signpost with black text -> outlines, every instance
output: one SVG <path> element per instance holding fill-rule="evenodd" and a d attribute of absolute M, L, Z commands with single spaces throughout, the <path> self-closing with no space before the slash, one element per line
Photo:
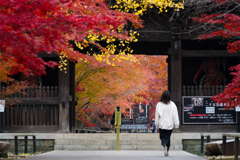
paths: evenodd
<path fill-rule="evenodd" d="M 183 124 L 235 124 L 237 123 L 237 119 L 236 115 L 235 108 L 227 109 L 224 106 L 224 104 L 219 104 L 215 103 L 211 96 L 185 96 L 182 98 L 183 106 L 183 112 L 182 110 L 183 116 L 182 115 L 183 120 Z"/>

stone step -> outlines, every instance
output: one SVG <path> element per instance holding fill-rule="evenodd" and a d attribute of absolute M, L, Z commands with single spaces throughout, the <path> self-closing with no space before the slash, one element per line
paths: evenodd
<path fill-rule="evenodd" d="M 10 142 L 11 144 L 9 150 L 11 149 L 11 152 L 14 152 L 14 135 L 18 135 L 27 134 L 32 135 L 32 134 L 36 135 L 37 147 L 37 151 L 49 151 L 54 149 L 59 150 L 112 150 L 116 149 L 116 133 L 56 133 L 0 133 L 0 140 Z M 120 133 L 120 150 L 162 150 L 161 143 L 159 137 L 159 133 Z M 203 133 L 189 133 L 179 132 L 177 133 L 173 133 L 171 137 L 171 143 L 172 145 L 170 149 L 175 150 L 181 150 L 181 149 L 190 151 L 196 153 L 200 153 L 201 135 Z M 211 141 L 218 140 L 222 139 L 222 133 L 211 133 Z M 19 146 L 21 146 L 20 150 L 24 151 L 24 139 L 22 136 L 19 141 Z M 32 138 L 33 137 L 29 136 L 29 140 L 28 147 L 29 151 L 32 151 L 31 146 L 32 148 Z"/>
<path fill-rule="evenodd" d="M 64 139 L 55 139 L 55 144 L 54 149 L 57 150 L 116 150 L 116 135 L 117 134 L 114 133 L 110 134 L 65 134 L 63 138 Z M 159 134 L 143 134 L 121 133 L 120 136 L 120 142 L 119 140 L 120 146 L 120 150 L 163 150 L 163 147 L 161 146 L 161 142 L 159 138 Z M 182 139 L 172 135 L 171 140 L 171 149 L 174 150 L 182 150 Z"/>

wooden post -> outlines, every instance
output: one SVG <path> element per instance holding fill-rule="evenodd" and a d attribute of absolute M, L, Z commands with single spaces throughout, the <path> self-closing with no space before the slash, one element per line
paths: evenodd
<path fill-rule="evenodd" d="M 69 114 L 69 60 L 68 60 L 65 58 L 59 58 L 59 61 L 61 61 L 64 63 L 61 69 L 60 68 L 58 73 L 59 89 L 59 100 L 60 98 L 59 105 L 59 122 L 60 132 L 66 133 L 70 132 L 70 128 L 69 121 L 70 121 L 69 116 L 70 112 Z"/>
<path fill-rule="evenodd" d="M 168 62 L 168 90 L 171 91 L 171 55 L 172 54 L 168 53 L 167 64 Z"/>
<path fill-rule="evenodd" d="M 226 136 L 224 134 L 222 137 L 222 154 L 225 155 L 226 155 Z"/>
<path fill-rule="evenodd" d="M 173 36 L 172 38 L 171 49 L 169 50 L 169 54 L 171 54 L 171 93 L 171 99 L 176 105 L 178 109 L 179 119 L 180 121 L 179 130 L 181 130 L 182 115 L 181 114 L 182 106 L 181 108 L 182 96 L 182 54 L 181 45 L 181 41 L 178 36 Z"/>
<path fill-rule="evenodd" d="M 15 135 L 14 137 L 15 145 L 15 155 L 18 155 L 18 136 Z"/>
<path fill-rule="evenodd" d="M 208 135 L 207 138 L 207 143 L 211 142 L 210 141 L 210 135 Z"/>
<path fill-rule="evenodd" d="M 25 155 L 27 152 L 28 140 L 28 136 L 25 136 L 25 140 L 24 138 L 25 144 Z"/>
<path fill-rule="evenodd" d="M 33 135 L 33 153 L 36 153 L 36 137 L 37 136 Z"/>
<path fill-rule="evenodd" d="M 239 137 L 235 137 L 235 159 L 233 160 L 238 160 L 238 149 L 239 145 L 238 147 Z"/>
<path fill-rule="evenodd" d="M 69 86 L 69 93 L 71 97 L 70 104 L 69 102 L 70 106 L 70 131 L 73 133 L 75 133 L 75 63 L 71 62 L 69 62 L 69 83 L 70 81 Z"/>
<path fill-rule="evenodd" d="M 204 137 L 205 136 L 201 135 L 201 153 L 203 153 L 203 149 Z"/>

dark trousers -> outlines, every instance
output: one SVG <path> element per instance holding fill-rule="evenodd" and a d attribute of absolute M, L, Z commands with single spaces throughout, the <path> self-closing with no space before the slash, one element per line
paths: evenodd
<path fill-rule="evenodd" d="M 169 130 L 159 129 L 160 139 L 162 143 L 162 144 L 165 148 L 166 145 L 168 148 L 169 151 L 170 143 L 170 137 L 171 139 L 172 130 Z"/>
<path fill-rule="evenodd" d="M 155 130 L 152 130 L 152 133 L 155 133 Z"/>
<path fill-rule="evenodd" d="M 115 127 L 115 133 L 117 133 L 117 129 Z M 120 129 L 120 134 L 121 132 L 121 127 Z"/>

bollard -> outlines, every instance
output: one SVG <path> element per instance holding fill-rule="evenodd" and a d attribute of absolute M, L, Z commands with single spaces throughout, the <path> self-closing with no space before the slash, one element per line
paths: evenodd
<path fill-rule="evenodd" d="M 25 155 L 27 152 L 28 140 L 28 136 L 24 136 L 25 138 L 24 137 L 25 145 Z"/>
<path fill-rule="evenodd" d="M 238 160 L 238 149 L 239 145 L 238 147 L 239 137 L 235 137 L 235 159 L 233 160 Z"/>
<path fill-rule="evenodd" d="M 222 154 L 225 155 L 226 155 L 226 136 L 224 134 L 222 137 Z"/>
<path fill-rule="evenodd" d="M 208 135 L 207 138 L 207 143 L 211 142 L 210 141 L 210 135 Z"/>
<path fill-rule="evenodd" d="M 205 136 L 201 135 L 201 153 L 203 153 L 203 149 L 204 137 Z"/>
<path fill-rule="evenodd" d="M 15 144 L 15 155 L 18 155 L 18 137 L 16 136 L 14 136 Z"/>
<path fill-rule="evenodd" d="M 117 147 L 116 145 L 116 150 L 120 150 L 119 145 L 119 137 L 121 125 L 121 108 L 118 106 L 115 110 L 115 124 L 114 122 L 115 127 L 117 130 L 117 145 L 116 143 Z"/>
<path fill-rule="evenodd" d="M 34 134 L 33 139 L 33 153 L 36 153 L 36 136 Z"/>
<path fill-rule="evenodd" d="M 204 139 L 204 137 L 207 137 L 207 143 L 211 142 L 210 141 L 210 135 L 205 135 L 201 134 L 201 153 L 203 153 Z"/>

